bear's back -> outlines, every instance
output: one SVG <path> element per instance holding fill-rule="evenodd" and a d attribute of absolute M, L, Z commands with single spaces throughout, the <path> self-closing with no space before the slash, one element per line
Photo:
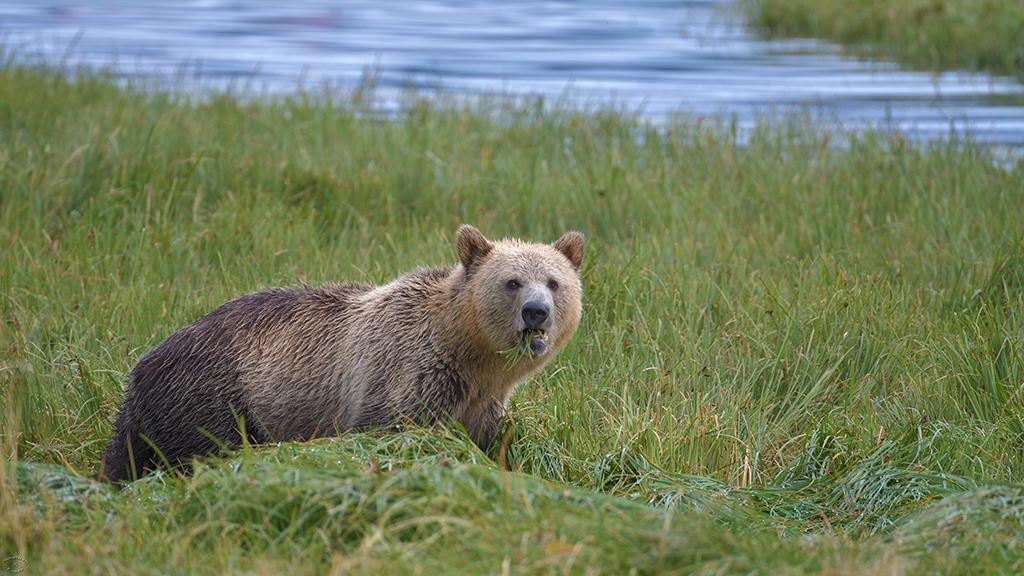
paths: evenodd
<path fill-rule="evenodd" d="M 320 425 L 321 415 L 337 409 L 318 383 L 330 369 L 329 351 L 336 333 L 343 330 L 357 298 L 373 288 L 363 284 L 342 284 L 315 288 L 308 287 L 264 290 L 234 299 L 170 336 L 141 359 L 131 372 L 132 395 L 148 398 L 146 405 L 136 407 L 135 417 L 150 436 L 178 435 L 181 422 L 204 422 L 207 427 L 229 430 L 237 423 L 221 419 L 226 407 L 246 419 L 248 428 L 261 440 L 277 440 L 278 433 L 287 432 L 286 437 L 304 436 Z M 288 397 L 278 397 L 268 384 L 281 374 L 288 374 Z M 307 408 L 308 422 L 294 421 L 295 409 Z M 283 421 L 292 424 L 268 428 L 263 423 Z M 288 414 L 278 411 L 286 405 L 290 408 Z"/>

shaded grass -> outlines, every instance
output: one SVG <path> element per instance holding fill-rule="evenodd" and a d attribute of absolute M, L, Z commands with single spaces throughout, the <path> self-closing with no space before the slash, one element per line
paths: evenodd
<path fill-rule="evenodd" d="M 1024 479 L 1024 307 L 1024 173 L 963 142 L 916 147 L 895 136 L 833 134 L 828 126 L 802 119 L 761 126 L 740 144 L 730 127 L 677 118 L 659 130 L 617 111 L 566 111 L 535 102 L 422 100 L 410 94 L 393 121 L 378 121 L 372 98 L 345 102 L 308 94 L 271 101 L 214 95 L 201 99 L 116 85 L 104 77 L 7 66 L 0 70 L 0 426 L 6 459 L 0 474 L 0 554 L 24 556 L 32 571 L 226 571 L 487 572 L 724 573 L 1019 572 L 1020 484 Z M 466 221 L 492 235 L 552 239 L 571 227 L 589 237 L 583 323 L 575 340 L 547 371 L 517 391 L 494 452 L 480 455 L 463 436 L 414 431 L 249 451 L 187 479 L 153 476 L 118 494 L 90 482 L 132 363 L 168 334 L 232 297 L 266 286 L 344 280 L 382 282 L 416 266 L 454 261 L 453 230 Z"/>
<path fill-rule="evenodd" d="M 907 0 L 896 2 L 881 0 L 844 1 L 840 0 L 744 0 L 741 4 L 751 24 L 771 36 L 816 37 L 853 46 L 855 51 L 870 57 L 885 57 L 930 70 L 962 69 L 979 70 L 1024 79 L 1024 12 L 1018 0 Z"/>

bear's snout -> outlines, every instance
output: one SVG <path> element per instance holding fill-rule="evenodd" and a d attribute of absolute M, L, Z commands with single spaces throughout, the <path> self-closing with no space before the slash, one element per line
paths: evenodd
<path fill-rule="evenodd" d="M 527 328 L 534 329 L 543 328 L 545 323 L 549 316 L 550 312 L 550 308 L 548 304 L 538 301 L 528 301 L 522 307 L 522 317 Z"/>

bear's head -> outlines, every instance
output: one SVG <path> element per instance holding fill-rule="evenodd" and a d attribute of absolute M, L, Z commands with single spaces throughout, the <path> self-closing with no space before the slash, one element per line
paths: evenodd
<path fill-rule="evenodd" d="M 578 327 L 581 314 L 582 287 L 579 272 L 586 244 L 583 235 L 574 231 L 568 232 L 552 244 L 529 243 L 518 240 L 489 241 L 477 228 L 462 224 L 457 233 L 458 253 L 465 276 L 463 289 L 476 321 L 477 339 L 496 352 L 515 351 L 536 363 L 546 359 L 565 346 Z"/>

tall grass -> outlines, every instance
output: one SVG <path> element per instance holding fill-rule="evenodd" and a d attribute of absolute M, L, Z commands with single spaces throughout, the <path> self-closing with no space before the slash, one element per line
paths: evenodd
<path fill-rule="evenodd" d="M 409 95 L 395 119 L 380 121 L 370 96 L 348 100 L 308 94 L 273 100 L 211 95 L 199 98 L 120 86 L 98 74 L 68 78 L 54 71 L 8 65 L 0 71 L 0 428 L 5 459 L 0 469 L 0 556 L 22 558 L 30 571 L 361 572 L 604 572 L 609 573 L 998 572 L 1024 569 L 1019 536 L 1024 524 L 1024 165 L 1000 163 L 968 144 L 911 145 L 897 136 L 838 134 L 812 120 L 766 124 L 740 140 L 731 127 L 678 118 L 659 129 L 618 111 L 569 111 L 534 102 L 425 100 Z M 575 340 L 547 371 L 517 391 L 497 447 L 482 455 L 456 430 L 353 435 L 306 445 L 251 449 L 184 479 L 156 475 L 119 492 L 91 481 L 131 364 L 168 334 L 234 296 L 268 286 L 348 280 L 382 282 L 418 265 L 454 262 L 453 232 L 464 221 L 492 235 L 552 239 L 569 227 L 588 234 L 584 321 Z"/>
<path fill-rule="evenodd" d="M 887 57 L 929 70 L 960 68 L 985 71 L 1024 79 L 1024 8 L 1018 0 L 862 0 L 854 1 L 832 0 L 743 0 L 740 4 L 752 24 L 770 35 L 816 37 L 854 46 L 856 51 L 872 57 Z"/>

